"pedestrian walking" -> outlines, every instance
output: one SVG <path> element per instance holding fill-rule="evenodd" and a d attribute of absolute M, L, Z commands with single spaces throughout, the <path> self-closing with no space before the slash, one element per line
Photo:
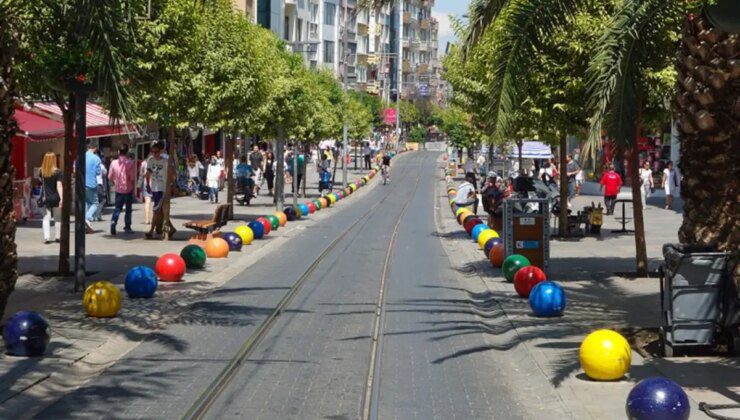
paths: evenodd
<path fill-rule="evenodd" d="M 162 207 L 165 188 L 167 188 L 168 158 L 164 156 L 162 152 L 163 146 L 159 141 L 154 141 L 151 146 L 151 156 L 147 159 L 146 189 L 150 192 L 153 205 L 153 216 L 150 230 L 146 235 L 147 239 L 151 239 L 155 230 L 157 234 L 162 234 L 163 216 Z"/>
<path fill-rule="evenodd" d="M 675 197 L 678 193 L 680 185 L 679 176 L 675 169 L 672 161 L 667 161 L 666 167 L 663 171 L 662 181 L 662 185 L 665 191 L 666 202 L 665 203 L 665 209 L 672 209 L 673 205 L 674 195 Z"/>
<path fill-rule="evenodd" d="M 188 160 L 187 168 L 188 174 L 189 179 L 191 184 L 190 190 L 191 194 L 197 194 L 201 183 L 201 171 L 204 169 L 203 166 L 196 155 L 191 155 Z"/>
<path fill-rule="evenodd" d="M 125 210 L 124 219 L 124 232 L 129 233 L 133 233 L 132 226 L 132 209 L 135 179 L 134 162 L 128 157 L 129 147 L 125 144 L 119 147 L 119 155 L 117 159 L 111 163 L 110 169 L 108 173 L 108 180 L 114 185 L 115 197 L 114 210 L 111 218 L 110 235 L 116 235 L 116 230 L 119 217 L 122 210 Z"/>
<path fill-rule="evenodd" d="M 571 199 L 575 196 L 576 176 L 581 169 L 579 164 L 573 159 L 573 155 L 569 154 L 567 156 L 567 161 L 566 170 L 568 182 L 568 200 L 573 200 Z"/>
<path fill-rule="evenodd" d="M 225 163 L 221 150 L 217 150 L 216 153 L 216 158 L 217 162 L 222 169 L 222 171 L 219 178 L 218 185 L 218 190 L 220 191 L 224 189 L 225 185 L 226 174 L 225 171 Z"/>
<path fill-rule="evenodd" d="M 102 221 L 102 212 L 107 202 L 108 190 L 106 182 L 107 180 L 108 171 L 105 165 L 101 159 L 100 170 L 100 174 L 96 176 L 98 201 L 98 205 L 95 212 L 94 217 L 94 221 Z"/>
<path fill-rule="evenodd" d="M 602 177 L 600 184 L 600 190 L 603 190 L 604 194 L 604 199 L 607 215 L 612 215 L 614 212 L 615 202 L 623 183 L 620 175 L 615 172 L 615 168 L 613 164 L 609 164 L 607 172 Z"/>
<path fill-rule="evenodd" d="M 364 143 L 363 141 L 363 147 L 362 151 L 364 159 L 364 168 L 368 170 L 371 169 L 371 151 L 369 142 L 365 141 Z"/>
<path fill-rule="evenodd" d="M 42 228 L 45 245 L 51 243 L 54 236 L 54 242 L 60 242 L 61 228 L 61 208 L 63 196 L 63 192 L 62 183 L 63 175 L 57 166 L 56 160 L 56 155 L 52 152 L 48 152 L 43 156 L 40 172 L 42 179 L 42 195 L 40 199 L 40 207 L 44 207 L 44 215 L 42 221 Z M 52 225 L 55 231 L 53 235 L 51 231 Z"/>
<path fill-rule="evenodd" d="M 575 179 L 576 181 L 575 190 L 575 194 L 576 196 L 580 196 L 580 191 L 584 182 L 583 171 L 582 169 L 577 172 Z"/>
<path fill-rule="evenodd" d="M 478 203 L 477 192 L 475 187 L 473 184 L 474 179 L 467 175 L 466 174 L 465 181 L 458 186 L 457 191 L 457 195 L 455 198 L 455 204 L 459 207 L 472 207 L 473 212 L 477 215 Z"/>
<path fill-rule="evenodd" d="M 647 209 L 646 200 L 651 194 L 654 189 L 654 185 L 653 174 L 649 167 L 649 162 L 646 160 L 640 170 L 639 174 L 641 182 L 641 194 L 643 209 Z"/>
<path fill-rule="evenodd" d="M 478 169 L 478 173 L 481 174 L 482 178 L 488 173 L 488 167 L 487 160 L 484 154 L 480 153 L 476 161 L 477 169 Z"/>
<path fill-rule="evenodd" d="M 555 170 L 551 162 L 548 159 L 544 164 L 539 170 L 538 177 L 544 182 L 549 185 L 555 183 Z"/>
<path fill-rule="evenodd" d="M 141 164 L 140 169 L 139 176 L 141 180 L 141 194 L 142 200 L 144 204 L 144 223 L 148 225 L 151 224 L 152 208 L 152 196 L 150 191 L 146 188 L 146 184 L 147 166 L 148 156 L 147 159 L 143 160 Z"/>
<path fill-rule="evenodd" d="M 275 176 L 275 168 L 276 164 L 274 156 L 271 150 L 267 150 L 264 155 L 264 169 L 263 180 L 266 180 L 267 185 L 268 189 L 268 195 L 271 196 L 273 195 L 274 182 Z"/>
<path fill-rule="evenodd" d="M 468 157 L 464 163 L 464 167 L 465 177 L 471 182 L 475 189 L 477 189 L 476 170 L 475 160 L 471 157 Z"/>
<path fill-rule="evenodd" d="M 85 197 L 86 211 L 85 215 L 86 223 L 86 233 L 91 233 L 94 231 L 91 224 L 95 217 L 99 203 L 98 198 L 98 177 L 101 172 L 101 160 L 97 154 L 97 146 L 94 142 L 90 142 L 85 157 L 85 165 L 86 169 L 85 180 Z"/>
<path fill-rule="evenodd" d="M 253 171 L 255 178 L 255 196 L 259 193 L 260 188 L 262 184 L 262 177 L 264 170 L 264 157 L 259 148 L 258 145 L 254 145 L 252 153 L 250 154 L 249 161 Z"/>
<path fill-rule="evenodd" d="M 222 168 L 220 164 L 216 155 L 211 156 L 211 161 L 208 166 L 206 178 L 206 183 L 209 190 L 209 197 L 210 203 L 219 203 L 218 191 L 219 193 L 219 184 L 221 176 Z"/>

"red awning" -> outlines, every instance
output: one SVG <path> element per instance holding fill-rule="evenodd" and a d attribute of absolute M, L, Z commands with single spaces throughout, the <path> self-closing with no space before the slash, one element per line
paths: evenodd
<path fill-rule="evenodd" d="M 16 110 L 16 115 L 22 113 L 31 116 L 37 121 L 44 120 L 54 124 L 59 125 L 44 131 L 37 131 L 20 128 L 21 134 L 33 141 L 41 141 L 65 137 L 61 111 L 55 103 L 49 102 L 44 103 L 35 103 L 31 111 Z M 86 109 L 87 138 L 93 138 L 137 133 L 136 125 L 131 124 L 127 124 L 123 122 L 114 122 L 100 105 L 88 102 Z M 20 120 L 26 116 L 17 118 L 21 126 Z"/>
<path fill-rule="evenodd" d="M 18 135 L 40 141 L 64 137 L 64 126 L 61 122 L 30 112 L 20 109 L 16 109 L 14 113 L 14 118 L 18 125 Z"/>

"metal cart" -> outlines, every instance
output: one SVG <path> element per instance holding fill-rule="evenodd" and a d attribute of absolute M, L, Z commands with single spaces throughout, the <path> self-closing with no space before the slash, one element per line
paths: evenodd
<path fill-rule="evenodd" d="M 660 283 L 662 323 L 660 331 L 663 352 L 666 357 L 671 357 L 681 350 L 693 347 L 709 347 L 717 343 L 718 333 L 729 334 L 730 344 L 737 343 L 737 328 L 725 323 L 733 315 L 736 308 L 731 310 L 729 302 L 736 301 L 737 296 L 728 296 L 728 286 L 731 282 L 728 269 L 732 254 L 723 252 L 716 252 L 712 248 L 672 244 L 665 244 L 663 248 L 664 262 L 660 269 Z"/>

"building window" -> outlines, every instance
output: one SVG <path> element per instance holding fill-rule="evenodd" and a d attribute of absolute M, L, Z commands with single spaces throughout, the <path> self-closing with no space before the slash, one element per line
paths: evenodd
<path fill-rule="evenodd" d="M 335 26 L 336 5 L 332 3 L 325 3 L 324 8 L 324 24 L 326 25 Z"/>
<path fill-rule="evenodd" d="M 334 42 L 332 41 L 324 41 L 324 63 L 334 63 Z"/>
<path fill-rule="evenodd" d="M 270 21 L 271 10 L 271 6 L 269 1 L 259 1 L 257 8 L 257 23 L 261 26 L 269 29 L 271 28 Z"/>
<path fill-rule="evenodd" d="M 319 23 L 318 15 L 319 13 L 319 5 L 314 3 L 310 3 L 310 19 L 312 23 Z"/>
<path fill-rule="evenodd" d="M 291 42 L 290 35 L 290 18 L 286 16 L 284 19 L 284 40 Z"/>
<path fill-rule="evenodd" d="M 303 41 L 303 20 L 301 19 L 297 19 L 297 25 L 296 32 L 297 30 L 296 39 L 299 42 Z"/>

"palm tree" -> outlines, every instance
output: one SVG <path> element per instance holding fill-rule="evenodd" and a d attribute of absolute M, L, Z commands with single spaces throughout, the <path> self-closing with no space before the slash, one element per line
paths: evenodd
<path fill-rule="evenodd" d="M 13 201 L 13 179 L 15 170 L 10 159 L 11 153 L 11 138 L 16 132 L 17 127 L 13 119 L 14 105 L 16 98 L 13 62 L 20 40 L 18 29 L 15 25 L 20 19 L 17 12 L 17 2 L 10 0 L 0 0 L 0 256 L 0 312 L 0 318 L 4 312 L 8 297 L 13 290 L 18 276 L 17 267 L 17 257 L 15 239 L 16 228 Z"/>
<path fill-rule="evenodd" d="M 737 201 L 738 187 L 737 166 L 728 153 L 738 135 L 737 36 L 714 30 L 706 19 L 700 17 L 687 26 L 682 42 L 679 69 L 679 121 L 684 140 L 681 167 L 690 191 L 686 196 L 686 215 L 680 239 L 687 242 L 714 243 L 726 247 L 737 246 Z M 646 65 L 661 52 L 660 61 L 672 56 L 675 51 L 667 52 L 666 43 L 680 28 L 680 16 L 697 9 L 695 3 L 687 0 L 624 0 L 595 49 L 594 63 L 588 75 L 591 91 L 591 135 L 585 149 L 592 155 L 601 145 L 601 126 L 604 120 L 619 149 L 632 152 L 629 158 L 634 169 L 638 159 L 636 141 L 643 123 L 643 111 L 648 99 L 645 94 Z M 470 7 L 466 49 L 474 48 L 486 31 L 495 30 L 499 34 L 491 52 L 495 63 L 489 87 L 490 99 L 485 115 L 497 138 L 504 138 L 511 130 L 526 83 L 527 57 L 536 51 L 537 44 L 568 23 L 574 12 L 586 4 L 587 0 L 475 0 Z M 648 270 L 640 198 L 633 187 L 636 231 L 637 271 L 643 275 Z M 738 22 L 737 7 L 730 12 L 732 0 L 713 0 L 728 22 Z M 705 162 L 724 161 L 726 171 L 707 168 Z M 705 159 L 696 160 L 694 150 L 700 150 Z M 381 0 L 370 2 L 374 5 L 393 3 Z M 710 109 L 707 100 L 714 100 Z M 712 170 L 715 177 L 706 176 Z M 700 184 L 705 187 L 692 189 Z"/>

